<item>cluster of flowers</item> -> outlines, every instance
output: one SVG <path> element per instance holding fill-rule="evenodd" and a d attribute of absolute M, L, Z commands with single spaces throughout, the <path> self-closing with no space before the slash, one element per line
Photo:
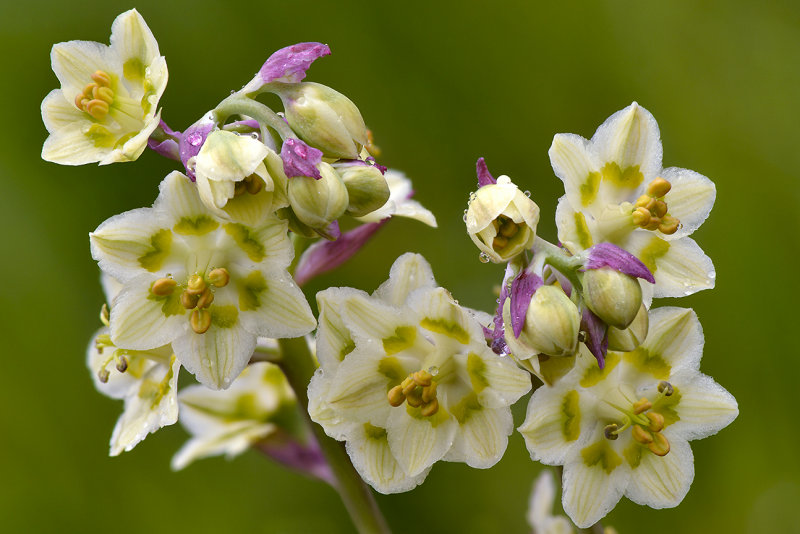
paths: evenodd
<path fill-rule="evenodd" d="M 651 308 L 653 298 L 684 296 L 715 285 L 712 262 L 689 236 L 706 219 L 716 197 L 713 182 L 689 170 L 662 167 L 659 133 L 654 117 L 635 103 L 609 118 L 590 141 L 575 135 L 557 135 L 550 150 L 551 164 L 566 188 L 557 210 L 559 246 L 536 236 L 540 208 L 507 177 L 493 178 L 482 158 L 477 164 L 479 189 L 471 195 L 464 222 L 483 262 L 507 263 L 495 316 L 463 307 L 435 280 L 428 262 L 417 254 L 403 254 L 393 265 L 388 280 L 371 294 L 348 288 L 330 288 L 317 294 L 318 322 L 299 286 L 346 261 L 392 216 L 406 216 L 435 227 L 435 217 L 411 198 L 411 184 L 403 175 L 376 164 L 377 150 L 355 104 L 325 85 L 303 81 L 312 62 L 331 51 L 320 43 L 301 43 L 273 53 L 253 79 L 181 133 L 166 126 L 157 107 L 167 82 L 166 62 L 143 18 L 133 9 L 115 19 L 109 44 L 75 41 L 54 45 L 51 64 L 62 86 L 45 97 L 41 111 L 49 133 L 41 157 L 62 165 L 135 161 L 147 147 L 183 165 L 164 179 L 154 205 L 111 217 L 90 234 L 92 255 L 99 263 L 109 304 L 100 314 L 104 325 L 89 345 L 88 363 L 100 391 L 126 403 L 111 439 L 111 455 L 131 449 L 148 434 L 179 419 L 194 436 L 172 460 L 177 470 L 200 456 L 238 454 L 251 446 L 328 481 L 333 476 L 316 448 L 303 412 L 306 392 L 291 388 L 279 364 L 292 358 L 276 340 L 317 334 L 307 342 L 316 352 L 318 367 L 308 387 L 308 414 L 330 437 L 343 442 L 360 476 L 382 494 L 408 491 L 423 482 L 434 463 L 442 459 L 488 469 L 502 458 L 514 426 L 510 407 L 537 384 L 520 431 L 534 460 L 564 466 L 563 507 L 577 527 L 589 527 L 609 512 L 622 496 L 656 508 L 678 505 L 693 479 L 693 457 L 687 441 L 711 435 L 730 423 L 739 413 L 734 398 L 699 370 L 704 335 L 692 309 Z M 565 519 L 548 516 L 553 481 L 545 481 L 532 523 L 539 530 L 570 528 Z M 280 96 L 284 109 L 278 114 L 256 99 L 264 91 Z M 181 367 L 200 382 L 177 391 Z M 356 226 L 342 234 L 338 221 L 347 215 Z"/>

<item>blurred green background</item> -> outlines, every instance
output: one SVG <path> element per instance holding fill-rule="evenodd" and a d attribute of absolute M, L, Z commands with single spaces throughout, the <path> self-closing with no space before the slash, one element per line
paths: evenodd
<path fill-rule="evenodd" d="M 298 41 L 328 42 L 334 55 L 315 63 L 308 78 L 335 87 L 356 102 L 384 151 L 381 162 L 404 171 L 414 180 L 417 198 L 436 213 L 440 227 L 436 232 L 413 221 L 395 220 L 342 271 L 322 277 L 308 288 L 310 294 L 329 285 L 349 285 L 371 290 L 384 280 L 395 257 L 406 251 L 420 251 L 431 261 L 438 280 L 466 305 L 490 310 L 502 268 L 480 263 L 461 221 L 469 191 L 475 187 L 474 161 L 483 154 L 494 174 L 508 174 L 523 188 L 531 190 L 542 211 L 541 235 L 555 239 L 554 212 L 562 187 L 550 168 L 547 152 L 554 133 L 571 132 L 589 137 L 607 116 L 636 100 L 656 116 L 662 132 L 665 165 L 694 169 L 716 181 L 719 196 L 712 217 L 694 236 L 716 263 L 717 289 L 667 303 L 695 307 L 707 335 L 702 368 L 737 397 L 741 414 L 736 422 L 717 436 L 693 444 L 697 478 L 680 508 L 658 512 L 623 501 L 605 520 L 623 532 L 800 532 L 800 431 L 796 412 L 800 359 L 795 343 L 800 192 L 797 122 L 800 117 L 800 5 L 796 2 L 701 1 L 455 2 L 235 2 L 138 1 L 137 6 L 158 39 L 171 71 L 162 115 L 174 129 L 183 129 L 248 79 L 274 50 Z M 161 431 L 119 458 L 107 458 L 107 442 L 122 405 L 95 392 L 83 360 L 102 299 L 96 267 L 89 254 L 87 233 L 112 214 L 153 203 L 159 181 L 174 164 L 148 151 L 136 163 L 68 168 L 42 162 L 38 156 L 46 133 L 39 116 L 39 101 L 58 84 L 48 65 L 51 44 L 76 38 L 107 42 L 113 17 L 134 5 L 106 2 L 95 4 L 29 0 L 0 6 L 0 43 L 5 71 L 1 90 L 8 121 L 0 131 L 0 225 L 4 241 L 0 256 L 2 352 L 0 359 L 0 530 L 7 532 L 273 532 L 350 532 L 351 526 L 334 490 L 289 472 L 251 452 L 231 462 L 215 459 L 198 462 L 179 474 L 169 471 L 169 459 L 187 437 L 179 425 Z M 504 459 L 490 471 L 473 470 L 461 464 L 437 464 L 425 484 L 410 493 L 377 499 L 396 532 L 526 533 L 525 512 L 532 482 L 540 466 L 531 462 L 520 435 L 514 434 Z M 517 425 L 524 415 L 525 400 L 515 408 Z"/>

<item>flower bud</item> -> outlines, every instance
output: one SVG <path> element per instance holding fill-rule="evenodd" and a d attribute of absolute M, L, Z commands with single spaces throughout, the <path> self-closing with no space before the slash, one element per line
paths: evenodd
<path fill-rule="evenodd" d="M 486 254 L 493 262 L 499 263 L 508 261 L 532 246 L 539 217 L 539 207 L 504 175 L 497 179 L 497 183 L 482 186 L 471 198 L 465 220 L 469 236 L 482 252 Z"/>
<path fill-rule="evenodd" d="M 361 114 L 355 104 L 344 95 L 324 85 L 311 82 L 303 82 L 282 87 L 279 94 L 285 109 L 285 117 L 291 128 L 308 144 L 320 149 L 329 157 L 352 159 L 357 158 L 360 148 L 367 143 L 367 130 Z"/>
<path fill-rule="evenodd" d="M 292 209 L 299 221 L 315 229 L 325 228 L 344 213 L 348 206 L 349 200 L 347 188 L 338 173 L 328 163 L 319 163 L 319 170 L 322 178 L 318 179 L 302 176 L 289 178 L 288 189 L 288 195 Z"/>
<path fill-rule="evenodd" d="M 354 217 L 364 216 L 380 208 L 388 201 L 390 192 L 388 185 L 381 171 L 376 167 L 359 161 L 353 164 L 335 165 L 348 191 L 349 201 L 347 212 Z"/>
<path fill-rule="evenodd" d="M 559 287 L 551 286 L 542 286 L 535 291 L 525 316 L 525 322 L 519 337 L 515 339 L 510 318 L 510 298 L 505 305 L 503 315 L 505 327 L 505 337 L 510 350 L 519 358 L 527 358 L 540 353 L 552 356 L 571 356 L 576 352 L 580 327 L 580 315 L 576 306 Z"/>
<path fill-rule="evenodd" d="M 635 318 L 642 304 L 642 297 L 641 288 L 637 279 L 631 276 L 607 267 L 588 270 L 583 274 L 582 284 L 584 301 L 589 309 L 609 325 L 622 329 L 627 328 Z"/>
<path fill-rule="evenodd" d="M 648 311 L 644 304 L 642 303 L 638 312 L 634 319 L 626 329 L 619 329 L 613 326 L 609 326 L 608 331 L 608 350 L 628 352 L 634 350 L 642 344 L 647 336 L 649 325 Z"/>

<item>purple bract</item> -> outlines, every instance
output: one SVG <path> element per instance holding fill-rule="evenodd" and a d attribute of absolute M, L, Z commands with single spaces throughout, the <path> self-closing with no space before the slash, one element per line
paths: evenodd
<path fill-rule="evenodd" d="M 264 84 L 276 81 L 291 83 L 297 83 L 305 78 L 307 70 L 316 59 L 331 54 L 330 48 L 324 44 L 313 42 L 305 42 L 283 48 L 272 54 L 259 70 L 259 76 Z"/>
<path fill-rule="evenodd" d="M 317 167 L 321 163 L 323 152 L 310 146 L 298 139 L 286 139 L 283 144 L 280 155 L 283 162 L 284 170 L 287 177 L 294 177 L 303 176 L 312 177 L 316 179 L 321 179 L 321 175 Z"/>
<path fill-rule="evenodd" d="M 590 248 L 587 252 L 587 260 L 581 271 L 598 269 L 607 267 L 627 275 L 644 279 L 651 283 L 655 283 L 654 277 L 646 266 L 637 258 L 623 249 L 610 243 L 600 243 Z"/>

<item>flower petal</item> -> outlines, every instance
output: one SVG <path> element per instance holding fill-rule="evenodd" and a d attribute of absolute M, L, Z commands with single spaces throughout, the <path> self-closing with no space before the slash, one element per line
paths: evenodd
<path fill-rule="evenodd" d="M 695 370 L 699 368 L 704 342 L 702 327 L 693 309 L 670 307 L 662 307 L 650 311 L 648 335 L 641 347 L 647 351 L 646 359 L 652 363 L 654 358 L 660 359 L 670 368 L 672 376 L 684 369 Z M 641 358 L 638 354 L 635 359 L 637 366 L 643 369 Z M 625 355 L 626 360 L 634 361 L 631 356 L 640 350 Z"/>
<path fill-rule="evenodd" d="M 312 331 L 316 325 L 313 314 L 302 292 L 286 271 L 274 272 L 264 270 L 251 273 L 240 287 L 239 304 L 241 323 L 246 330 L 258 336 L 274 338 L 290 338 L 302 336 Z M 251 274 L 262 274 L 257 283 Z M 242 297 L 242 290 L 247 294 Z"/>
<path fill-rule="evenodd" d="M 513 421 L 510 408 L 506 407 L 494 409 L 480 407 L 472 410 L 465 414 L 466 418 L 460 425 L 451 449 L 444 458 L 446 461 L 463 462 L 472 467 L 483 469 L 492 467 L 502 458 L 508 443 L 508 437 L 513 431 Z"/>
<path fill-rule="evenodd" d="M 75 40 L 56 44 L 51 49 L 51 62 L 52 68 L 59 81 L 66 100 L 71 103 L 88 83 L 92 82 L 91 75 L 100 70 L 111 73 L 119 70 L 115 56 L 109 51 L 109 47 L 103 44 L 91 41 L 81 41 Z"/>
<path fill-rule="evenodd" d="M 234 182 L 242 180 L 255 172 L 256 168 L 260 165 L 266 157 L 269 149 L 261 142 L 249 136 L 221 130 L 217 130 L 210 133 L 196 157 L 196 163 L 195 172 L 198 176 L 202 175 L 212 181 L 229 181 Z"/>
<path fill-rule="evenodd" d="M 41 110 L 43 121 L 47 130 L 52 133 L 79 122 L 88 122 L 85 113 L 77 109 L 74 104 L 66 99 L 63 92 L 59 89 L 54 89 L 46 96 L 41 105 Z"/>
<path fill-rule="evenodd" d="M 200 383 L 212 389 L 226 389 L 248 364 L 256 344 L 256 336 L 248 332 L 237 323 L 230 324 L 228 318 L 224 321 L 215 314 L 216 305 L 211 307 L 212 327 L 202 335 L 190 331 L 173 341 L 173 349 L 184 367 L 195 376 Z"/>
<path fill-rule="evenodd" d="M 442 407 L 436 416 L 419 418 L 409 415 L 408 410 L 405 406 L 392 410 L 386 425 L 390 450 L 408 476 L 415 477 L 426 471 L 434 463 L 443 458 L 452 445 L 458 425 L 453 418 L 443 413 Z"/>
<path fill-rule="evenodd" d="M 368 423 L 383 427 L 392 409 L 387 396 L 388 389 L 408 374 L 396 358 L 390 356 L 382 358 L 370 347 L 358 347 L 345 358 L 338 368 L 331 381 L 327 396 L 327 402 L 334 410 L 347 413 L 347 419 L 359 423 Z M 397 377 L 389 374 L 386 369 L 395 371 L 399 365 L 402 370 L 402 376 Z M 404 410 L 404 408 L 397 408 L 394 410 Z"/>
<path fill-rule="evenodd" d="M 408 476 L 400 466 L 390 450 L 386 429 L 366 424 L 357 426 L 349 435 L 346 446 L 349 455 L 356 469 L 365 481 L 382 494 L 391 494 L 404 492 L 412 489 L 423 482 L 430 469 L 425 470 L 413 477 Z"/>
<path fill-rule="evenodd" d="M 690 170 L 672 167 L 664 170 L 661 175 L 665 179 L 671 183 L 671 189 L 664 198 L 669 210 L 670 215 L 679 219 L 681 224 L 676 233 L 670 236 L 664 236 L 665 240 L 674 240 L 691 234 L 706 220 L 714 204 L 716 196 L 716 188 L 713 182 L 701 174 Z"/>
<path fill-rule="evenodd" d="M 280 154 L 286 176 L 290 178 L 295 177 L 312 177 L 318 180 L 322 178 L 318 167 L 322 160 L 322 151 L 309 146 L 299 139 L 288 139 L 283 142 Z"/>
<path fill-rule="evenodd" d="M 325 371 L 319 367 L 311 380 L 308 389 L 308 412 L 311 420 L 320 425 L 329 436 L 339 441 L 346 440 L 357 424 L 345 418 L 327 402 L 331 381 L 330 375 L 334 375 L 335 371 Z"/>
<path fill-rule="evenodd" d="M 181 470 L 196 460 L 224 454 L 228 458 L 232 458 L 244 452 L 257 442 L 278 430 L 277 426 L 271 423 L 263 423 L 255 421 L 236 421 L 229 424 L 224 432 L 196 436 L 189 440 L 176 452 L 171 461 L 171 470 L 176 471 Z"/>
<path fill-rule="evenodd" d="M 476 166 L 476 170 L 478 181 L 479 186 L 494 184 L 498 181 L 490 174 L 488 167 L 483 157 L 479 157 L 477 161 Z"/>
<path fill-rule="evenodd" d="M 272 54 L 263 65 L 259 71 L 260 80 L 262 84 L 278 81 L 290 83 L 296 83 L 301 81 L 305 78 L 307 70 L 315 60 L 331 54 L 330 48 L 325 44 L 314 42 L 305 42 L 289 46 L 281 49 Z"/>
<path fill-rule="evenodd" d="M 522 270 L 518 276 L 513 279 L 510 294 L 510 314 L 513 331 L 515 337 L 519 337 L 524 326 L 527 312 L 532 298 L 537 289 L 543 285 L 543 279 L 534 273 L 527 270 Z"/>
<path fill-rule="evenodd" d="M 118 15 L 112 24 L 110 43 L 110 51 L 118 57 L 122 65 L 125 78 L 137 82 L 143 82 L 145 70 L 156 57 L 160 56 L 158 44 L 153 34 L 143 18 L 135 8 Z"/>
<path fill-rule="evenodd" d="M 467 358 L 467 369 L 471 383 L 481 405 L 488 408 L 499 408 L 512 405 L 531 389 L 531 382 L 530 375 L 521 369 L 508 357 L 496 355 L 480 341 Z"/>
<path fill-rule="evenodd" d="M 98 162 L 109 151 L 98 146 L 92 138 L 85 134 L 84 129 L 88 126 L 87 122 L 76 122 L 51 133 L 43 145 L 41 155 L 43 160 L 59 164 L 72 166 Z"/>
<path fill-rule="evenodd" d="M 689 444 L 683 439 L 673 437 L 668 429 L 663 432 L 671 444 L 669 453 L 662 457 L 650 453 L 646 450 L 642 452 L 640 464 L 632 470 L 630 482 L 624 494 L 634 502 L 657 509 L 676 507 L 682 501 L 689 489 L 694 477 L 693 455 Z"/>
<path fill-rule="evenodd" d="M 594 243 L 593 235 L 597 234 L 595 219 L 590 216 L 587 217 L 582 211 L 576 211 L 566 196 L 560 197 L 556 212 L 556 222 L 558 230 L 558 238 L 562 245 L 575 255 L 586 249 L 590 248 Z"/>
<path fill-rule="evenodd" d="M 399 306 L 405 303 L 411 293 L 420 288 L 436 288 L 436 283 L 430 265 L 421 254 L 405 253 L 396 259 L 391 268 L 389 279 L 385 282 L 374 292 L 374 296 L 392 305 Z"/>
<path fill-rule="evenodd" d="M 701 439 L 715 434 L 730 424 L 739 415 L 737 400 L 733 396 L 710 377 L 702 374 L 691 373 L 694 379 L 686 382 L 680 377 L 670 379 L 679 384 L 680 400 L 675 409 L 679 418 L 670 428 L 672 432 L 687 440 Z"/>
<path fill-rule="evenodd" d="M 441 337 L 447 338 L 464 346 L 474 340 L 484 341 L 482 326 L 453 300 L 451 293 L 442 287 L 429 290 L 425 289 L 415 292 L 408 300 L 408 304 L 421 318 L 419 324 L 425 329 Z"/>
<path fill-rule="evenodd" d="M 155 297 L 150 291 L 150 286 L 158 278 L 148 274 L 143 274 L 125 283 L 124 287 L 112 302 L 110 319 L 111 327 L 111 340 L 117 346 L 124 349 L 143 350 L 156 348 L 168 344 L 185 333 L 190 325 L 186 313 L 176 294 L 164 297 Z"/>
<path fill-rule="evenodd" d="M 362 292 L 351 288 L 329 288 L 318 293 L 316 297 L 319 311 L 319 323 L 316 335 L 316 353 L 322 368 L 333 371 L 345 357 L 349 353 L 355 348 L 355 343 L 351 332 L 344 321 L 341 314 L 341 307 L 348 298 L 355 295 L 361 295 L 364 299 L 369 297 Z"/>
<path fill-rule="evenodd" d="M 388 305 L 377 299 L 356 294 L 349 297 L 341 308 L 345 322 L 353 333 L 355 338 L 366 342 L 392 340 L 396 337 L 406 338 L 410 336 L 403 345 L 411 346 L 417 336 L 415 323 L 407 312 Z M 400 336 L 406 330 L 408 330 L 408 336 Z"/>
<path fill-rule="evenodd" d="M 209 218 L 208 210 L 202 202 L 196 187 L 188 177 L 178 171 L 174 171 L 165 177 L 159 185 L 159 194 L 154 204 L 154 208 L 169 215 L 173 220 L 178 221 L 183 218 L 194 219 L 201 217 Z"/>
<path fill-rule="evenodd" d="M 570 134 L 556 134 L 548 153 L 556 176 L 560 178 L 564 184 L 566 195 L 570 203 L 574 206 L 593 210 L 600 182 L 601 176 L 598 171 L 599 167 L 592 154 L 590 142 L 581 136 Z"/>
<path fill-rule="evenodd" d="M 586 256 L 587 260 L 584 266 L 581 270 L 583 271 L 607 267 L 630 276 L 643 279 L 651 283 L 655 283 L 653 276 L 645 265 L 637 258 L 630 253 L 614 244 L 608 242 L 604 242 L 593 246 L 589 249 Z"/>

